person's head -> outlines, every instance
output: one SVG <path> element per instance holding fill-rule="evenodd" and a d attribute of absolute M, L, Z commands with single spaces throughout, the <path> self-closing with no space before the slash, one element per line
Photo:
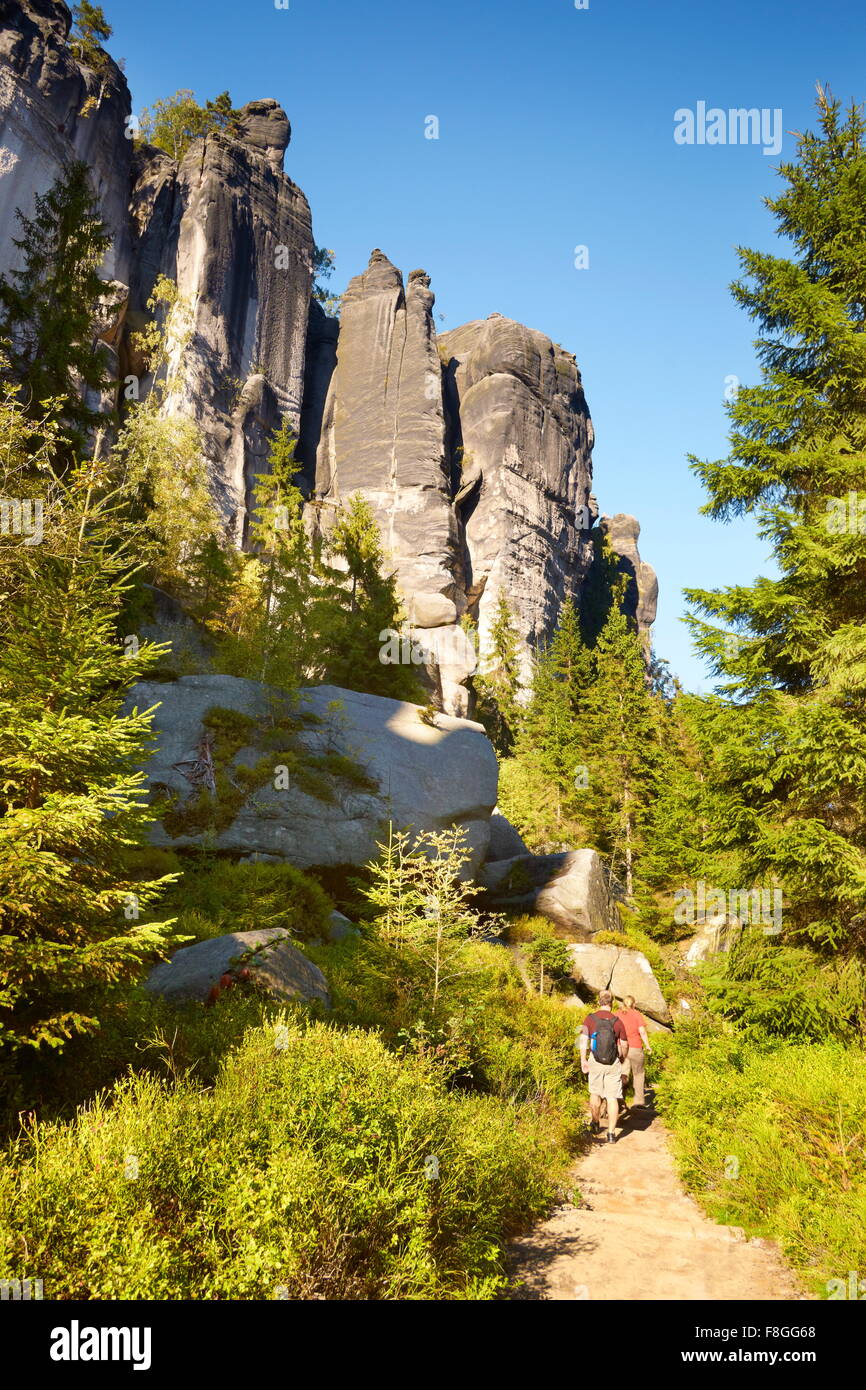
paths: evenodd
<path fill-rule="evenodd" d="M 601 1008 L 611 1008 L 613 1001 L 613 996 L 610 990 L 603 990 L 599 993 L 598 1000 L 598 1006 Z"/>
<path fill-rule="evenodd" d="M 635 1009 L 635 996 L 628 994 L 623 997 L 623 1005 L 625 1009 L 630 1010 Z"/>

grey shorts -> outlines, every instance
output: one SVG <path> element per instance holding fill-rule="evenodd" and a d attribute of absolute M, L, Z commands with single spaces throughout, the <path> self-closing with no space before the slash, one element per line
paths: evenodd
<path fill-rule="evenodd" d="M 588 1073 L 589 1091 L 591 1095 L 602 1097 L 610 1102 L 622 1099 L 622 1062 L 618 1060 L 613 1063 L 604 1065 L 599 1063 L 590 1055 L 588 1059 L 589 1068 Z"/>

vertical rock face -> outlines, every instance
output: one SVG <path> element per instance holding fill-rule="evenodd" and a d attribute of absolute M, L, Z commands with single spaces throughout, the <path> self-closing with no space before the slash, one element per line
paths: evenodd
<path fill-rule="evenodd" d="M 258 101 L 245 106 L 236 138 L 215 132 L 192 145 L 179 167 L 161 151 L 146 147 L 137 157 L 131 207 L 137 230 L 136 267 L 130 322 L 143 320 L 146 301 L 158 273 L 169 275 L 192 310 L 192 336 L 182 353 L 178 387 L 166 404 L 166 410 L 187 414 L 199 422 L 216 495 L 239 543 L 245 539 L 254 475 L 265 470 L 270 433 L 286 416 L 297 430 L 300 423 L 308 308 L 312 279 L 313 245 L 310 212 L 305 196 L 281 169 L 291 130 L 285 112 L 273 101 Z"/>
<path fill-rule="evenodd" d="M 593 431 L 575 358 L 545 336 L 497 313 L 484 320 L 474 321 L 443 335 L 440 341 L 446 376 L 446 397 L 455 447 L 463 452 L 458 492 L 465 535 L 465 576 L 467 596 L 477 615 L 483 648 L 500 589 L 518 616 L 525 657 L 553 632 L 563 598 L 577 599 L 592 553 L 588 537 L 593 518 L 590 496 Z"/>
<path fill-rule="evenodd" d="M 658 595 L 658 581 L 654 569 L 641 559 L 637 544 L 641 529 L 638 521 L 631 515 L 619 513 L 612 517 L 604 516 L 600 519 L 600 526 L 618 559 L 618 571 L 627 578 L 624 609 L 634 621 L 643 640 L 648 646 L 650 639 L 650 630 L 655 619 Z"/>
<path fill-rule="evenodd" d="M 118 66 L 107 56 L 99 74 L 77 60 L 67 42 L 72 20 L 69 8 L 58 0 L 4 0 L 0 5 L 0 274 L 16 266 L 19 257 L 11 239 L 20 234 L 15 209 L 31 215 L 36 195 L 44 193 L 73 159 L 88 163 L 102 217 L 113 239 L 102 272 L 105 278 L 129 285 L 131 246 L 127 210 L 132 141 L 127 134 L 131 104 L 126 82 Z"/>
<path fill-rule="evenodd" d="M 415 623 L 425 629 L 455 622 L 465 606 L 459 571 L 459 533 L 452 501 L 446 452 L 440 364 L 432 318 L 433 297 L 425 271 L 412 271 L 405 289 L 400 273 L 379 250 L 373 252 L 367 270 L 352 280 L 343 298 L 335 365 L 324 404 L 315 471 L 315 493 L 326 505 L 360 492 L 372 507 Z"/>

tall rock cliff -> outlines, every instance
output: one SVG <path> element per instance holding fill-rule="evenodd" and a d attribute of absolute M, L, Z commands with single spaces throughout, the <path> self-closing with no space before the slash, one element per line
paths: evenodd
<path fill-rule="evenodd" d="M 200 425 L 215 492 L 238 543 L 244 542 L 254 476 L 266 469 L 269 435 L 286 416 L 296 430 L 300 424 L 308 311 L 313 269 L 313 242 L 309 204 L 301 191 L 282 171 L 283 156 L 290 139 L 290 124 L 282 108 L 272 99 L 244 106 L 236 137 L 216 132 L 194 143 L 179 166 L 160 150 L 146 146 L 136 154 L 130 206 L 136 235 L 130 325 L 144 320 L 146 302 L 159 272 L 176 281 L 179 293 L 192 309 L 192 335 L 179 363 L 178 386 L 164 408 L 191 416 Z"/>
<path fill-rule="evenodd" d="M 17 263 L 15 209 L 31 214 L 35 200 L 75 157 L 86 160 L 111 243 L 101 274 L 112 286 L 101 334 L 118 379 L 144 372 L 132 349 L 132 333 L 146 322 L 148 297 L 159 274 L 170 277 L 191 309 L 192 335 L 178 355 L 175 387 L 162 408 L 191 416 L 199 423 L 214 494 L 236 543 L 246 544 L 253 477 L 266 467 L 269 434 L 285 418 L 300 432 L 299 450 L 312 524 L 327 531 L 338 504 L 357 491 L 370 502 L 403 593 L 411 626 L 425 653 L 430 686 L 446 712 L 466 714 L 477 652 L 459 623 L 465 612 L 477 623 L 482 654 L 500 590 L 518 617 L 525 671 L 532 652 L 552 634 L 564 598 L 579 600 L 594 555 L 589 534 L 598 514 L 591 490 L 593 430 L 575 358 L 543 334 L 495 313 L 436 338 L 429 276 L 417 269 L 406 279 L 378 249 L 345 293 L 339 325 L 310 300 L 314 247 L 308 201 L 282 169 L 291 133 L 287 115 L 273 99 L 248 103 L 233 134 L 213 133 L 193 144 L 180 164 L 153 146 L 133 148 L 130 98 L 124 75 L 107 54 L 96 72 L 78 59 L 69 41 L 71 13 L 62 0 L 0 0 L 0 273 Z M 656 577 L 637 552 L 638 522 L 620 515 L 601 522 L 630 582 L 626 606 L 644 633 L 655 614 Z"/>

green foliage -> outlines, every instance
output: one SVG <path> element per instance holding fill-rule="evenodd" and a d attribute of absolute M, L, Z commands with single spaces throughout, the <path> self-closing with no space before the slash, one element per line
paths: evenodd
<path fill-rule="evenodd" d="M 328 316 L 334 318 L 339 318 L 340 312 L 340 297 L 332 294 L 329 290 L 325 282 L 331 278 L 335 264 L 335 251 L 315 245 L 313 259 L 314 281 L 312 291 L 312 298 L 317 301 Z"/>
<path fill-rule="evenodd" d="M 108 423 L 110 413 L 91 407 L 84 397 L 84 389 L 97 394 L 110 386 L 103 349 L 93 330 L 108 289 L 98 273 L 110 240 L 99 216 L 86 164 L 76 160 L 58 177 L 45 194 L 37 195 L 32 218 L 16 211 L 22 234 L 12 240 L 20 254 L 21 266 L 0 280 L 0 339 L 6 339 L 8 358 L 3 365 L 5 378 L 14 384 L 26 416 L 41 426 L 43 442 L 57 435 L 58 456 L 67 465 L 86 450 L 90 431 Z"/>
<path fill-rule="evenodd" d="M 520 707 L 518 701 L 520 685 L 520 669 L 517 632 L 515 626 L 515 619 L 504 591 L 500 589 L 493 621 L 491 625 L 488 648 L 473 684 L 477 697 L 475 716 L 484 726 L 498 754 L 504 757 L 511 753 L 516 737 Z"/>
<path fill-rule="evenodd" d="M 94 5 L 88 0 L 82 0 L 79 4 L 72 6 L 72 18 L 73 22 L 71 47 L 74 54 L 80 61 L 97 71 L 101 71 L 105 68 L 107 55 L 103 52 L 101 45 L 108 41 L 114 31 L 108 23 L 101 7 Z"/>
<path fill-rule="evenodd" d="M 237 863 L 223 858 L 214 858 L 188 869 L 167 896 L 165 905 L 168 911 L 178 916 L 179 930 L 189 935 L 187 914 L 196 914 L 205 928 L 191 934 L 200 937 L 273 928 L 283 930 L 302 941 L 324 936 L 333 904 L 317 882 L 290 864 L 265 862 Z"/>
<path fill-rule="evenodd" d="M 797 160 L 780 166 L 785 187 L 766 202 L 793 251 L 791 258 L 741 249 L 742 279 L 733 286 L 734 297 L 760 326 L 761 384 L 741 389 L 729 406 L 731 451 L 727 460 L 693 464 L 709 495 L 703 511 L 721 519 L 751 512 L 773 550 L 779 576 L 721 590 L 688 590 L 698 648 L 726 683 L 706 708 L 707 741 L 713 748 L 707 771 L 717 811 L 711 826 L 714 841 L 738 856 L 740 882 L 780 882 L 784 890 L 786 929 L 792 939 L 862 949 L 866 941 L 866 530 L 860 523 L 859 492 L 866 462 L 866 409 L 862 389 L 866 360 L 862 305 L 866 294 L 866 152 L 864 111 L 853 105 L 843 117 L 840 104 L 819 88 L 818 131 L 798 135 Z"/>
<path fill-rule="evenodd" d="M 676 1156 L 684 1179 L 714 1220 L 744 1228 L 748 1235 L 774 1239 L 817 1297 L 828 1297 L 828 1280 L 847 1280 L 849 1270 L 866 1268 L 866 1162 L 862 1118 L 866 1110 L 866 1054 L 859 1048 L 837 1042 L 769 1046 L 701 1020 L 680 1025 L 673 1039 L 653 1039 L 654 1049 L 666 1054 L 662 1075 L 655 1083 L 658 1101 L 673 1132 Z"/>
<path fill-rule="evenodd" d="M 436 1068 L 419 1057 L 396 1058 L 369 1032 L 298 1026 L 291 1017 L 249 1032 L 240 1048 L 227 1059 L 212 1091 L 202 1091 L 182 1078 L 170 1086 L 139 1076 L 117 1086 L 111 1105 L 98 1098 L 69 1125 L 42 1124 L 13 1148 L 0 1172 L 0 1262 L 5 1270 L 39 1270 L 49 1297 L 269 1299 L 281 1288 L 295 1299 L 491 1298 L 503 1287 L 504 1238 L 550 1203 L 557 1150 L 549 1121 L 533 1107 L 517 1113 L 488 1097 L 451 1095 Z"/>
<path fill-rule="evenodd" d="M 748 931 L 724 954 L 712 959 L 701 974 L 710 1010 L 737 1023 L 739 1030 L 748 1037 L 789 1039 L 820 1042 L 830 1038 L 860 1040 L 866 1027 L 866 970 L 857 958 L 833 958 L 824 962 L 811 950 L 783 945 L 758 931 Z"/>
<path fill-rule="evenodd" d="M 13 1052 L 21 1048 L 62 1047 L 71 1035 L 97 1026 L 88 998 L 98 986 L 135 976 L 143 959 L 166 946 L 171 926 L 146 920 L 166 881 L 131 877 L 129 853 L 143 837 L 152 818 L 144 803 L 144 763 L 150 735 L 150 711 L 119 714 L 122 697 L 160 653 L 148 643 L 131 653 L 123 647 L 114 624 L 138 561 L 135 531 L 118 538 L 120 510 L 107 463 L 83 463 L 61 480 L 43 456 L 42 535 L 39 545 L 11 535 L 0 540 L 0 589 L 13 600 L 0 606 L 0 1045 Z M 1 496 L 28 462 L 7 456 Z M 20 438 L 20 408 L 6 405 L 13 438 Z"/>
<path fill-rule="evenodd" d="M 415 957 L 427 975 L 426 987 L 432 990 L 431 1005 L 435 1016 L 442 986 L 467 969 L 467 945 L 485 930 L 471 904 L 473 888 L 459 876 L 470 858 L 463 828 L 456 826 L 445 832 L 423 832 L 414 836 L 407 831 L 396 831 L 390 822 L 388 840 L 380 845 L 381 856 L 369 866 L 372 881 L 364 894 L 375 913 L 374 930 L 379 939 L 394 950 Z"/>
<path fill-rule="evenodd" d="M 216 131 L 221 131 L 230 136 L 235 134 L 240 111 L 232 107 L 229 91 L 223 92 L 213 101 L 207 101 L 204 108 L 196 102 L 194 92 L 188 89 L 179 89 L 171 97 L 157 100 L 151 108 L 143 108 L 140 120 L 140 138 L 144 142 L 165 150 L 177 161 L 181 161 L 194 141 Z"/>

